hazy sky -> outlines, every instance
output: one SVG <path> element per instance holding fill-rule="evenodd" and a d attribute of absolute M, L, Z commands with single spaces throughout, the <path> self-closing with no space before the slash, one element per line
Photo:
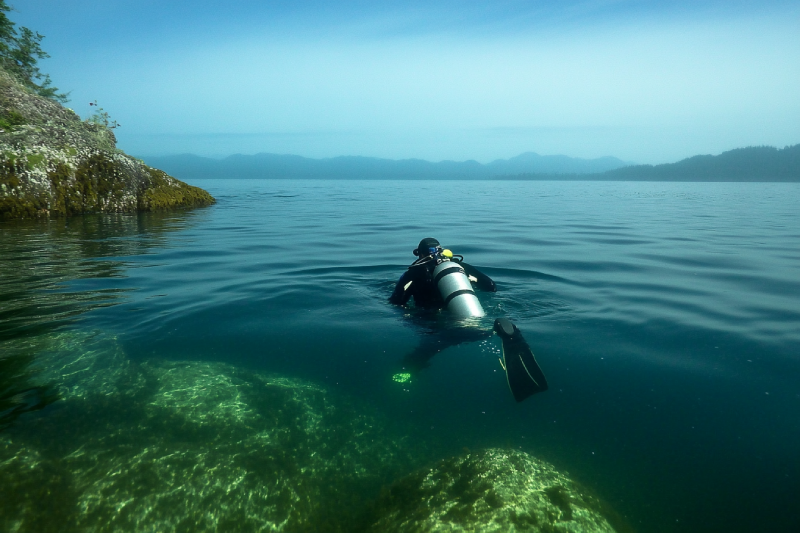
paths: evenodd
<path fill-rule="evenodd" d="M 247 0 L 230 3 L 204 0 L 7 0 L 16 10 L 9 18 L 46 36 L 42 46 L 53 57 L 42 64 L 60 89 L 71 91 L 71 107 L 84 117 L 90 112 L 89 101 L 97 100 L 122 126 L 117 130 L 119 147 L 134 155 L 159 155 L 189 152 L 208 156 L 261 152 L 290 153 L 319 158 L 341 155 L 490 161 L 529 151 L 585 157 L 611 155 L 641 163 L 668 162 L 699 153 L 715 153 L 747 145 L 786 145 L 800 143 L 800 2 L 719 0 L 615 1 L 281 1 Z"/>

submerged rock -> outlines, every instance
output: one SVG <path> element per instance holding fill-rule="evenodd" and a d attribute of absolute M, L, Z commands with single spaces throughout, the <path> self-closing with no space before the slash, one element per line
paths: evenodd
<path fill-rule="evenodd" d="M 522 452 L 492 449 L 442 461 L 432 468 L 418 471 L 399 480 L 383 493 L 370 512 L 371 530 L 377 532 L 563 532 L 567 533 L 614 532 L 613 527 L 602 514 L 599 500 L 585 493 L 572 481 L 549 464 Z"/>
<path fill-rule="evenodd" d="M 150 211 L 175 207 L 209 205 L 215 201 L 206 191 L 186 184 L 123 153 L 116 148 L 116 139 L 111 129 L 102 124 L 82 121 L 77 114 L 54 101 L 37 95 L 22 85 L 11 75 L 0 68 L 0 216 L 0 220 L 58 215 L 72 215 L 85 213 Z"/>
<path fill-rule="evenodd" d="M 56 384 L 66 399 L 44 411 L 33 414 L 0 437 L 0 530 L 20 532 L 63 531 L 345 531 L 373 492 L 409 463 L 400 442 L 389 437 L 376 417 L 319 387 L 299 380 L 257 374 L 219 363 L 154 361 L 141 364 L 121 360 L 120 351 L 91 349 L 70 365 L 64 353 L 58 358 L 65 382 Z M 73 346 L 60 338 L 65 350 Z"/>
<path fill-rule="evenodd" d="M 61 400 L 40 411 L 24 413 L 0 438 L 0 531 L 119 532 L 141 531 L 346 532 L 614 532 L 599 501 L 547 463 L 521 452 L 492 449 L 441 461 L 433 467 L 414 471 L 420 459 L 413 441 L 388 433 L 386 422 L 375 413 L 317 385 L 297 379 L 261 374 L 221 363 L 153 361 L 130 361 L 116 338 L 104 334 L 61 331 L 26 341 L 37 354 L 36 376 L 57 391 Z"/>

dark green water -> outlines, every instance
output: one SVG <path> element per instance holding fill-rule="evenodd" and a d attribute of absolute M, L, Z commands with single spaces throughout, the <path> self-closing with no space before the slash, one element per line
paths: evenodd
<path fill-rule="evenodd" d="M 606 501 L 638 532 L 800 531 L 800 453 L 800 188 L 796 184 L 519 182 L 415 182 L 210 180 L 198 182 L 219 200 L 212 208 L 180 213 L 84 217 L 57 221 L 0 224 L 0 358 L 3 390 L 0 470 L 4 527 L 28 531 L 104 529 L 145 530 L 143 523 L 173 524 L 175 530 L 258 530 L 263 506 L 248 503 L 256 492 L 297 530 L 333 530 L 357 523 L 364 503 L 395 478 L 439 459 L 489 447 L 520 450 L 548 461 Z M 480 296 L 489 317 L 508 316 L 521 328 L 549 379 L 551 390 L 515 405 L 497 359 L 497 338 L 445 350 L 407 385 L 391 381 L 405 355 L 437 325 L 385 302 L 419 240 L 430 235 L 496 280 L 499 292 Z M 190 498 L 207 499 L 208 516 L 190 523 L 170 519 L 170 509 Z M 246 473 L 272 472 L 286 483 L 271 493 Z M 243 511 L 220 518 L 211 509 L 220 502 Z M 152 500 L 146 517 L 127 502 Z M 288 507 L 309 518 L 293 522 Z"/>

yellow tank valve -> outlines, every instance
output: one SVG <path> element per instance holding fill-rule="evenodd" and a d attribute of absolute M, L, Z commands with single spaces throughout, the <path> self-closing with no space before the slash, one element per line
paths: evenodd
<path fill-rule="evenodd" d="M 449 259 L 453 257 L 453 253 L 448 249 L 444 249 L 441 253 L 441 255 Z"/>

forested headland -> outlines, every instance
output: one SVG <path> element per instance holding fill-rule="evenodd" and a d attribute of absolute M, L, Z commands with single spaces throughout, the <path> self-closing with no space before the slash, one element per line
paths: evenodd
<path fill-rule="evenodd" d="M 186 184 L 117 150 L 114 129 L 119 125 L 99 106 L 93 116 L 84 121 L 73 111 L 63 106 L 69 96 L 53 86 L 49 76 L 39 71 L 38 60 L 48 57 L 40 46 L 43 36 L 27 28 L 18 28 L 5 14 L 11 10 L 4 0 L 0 1 L 0 220 L 77 215 L 87 213 L 131 212 L 210 204 L 215 201 L 206 191 Z"/>

